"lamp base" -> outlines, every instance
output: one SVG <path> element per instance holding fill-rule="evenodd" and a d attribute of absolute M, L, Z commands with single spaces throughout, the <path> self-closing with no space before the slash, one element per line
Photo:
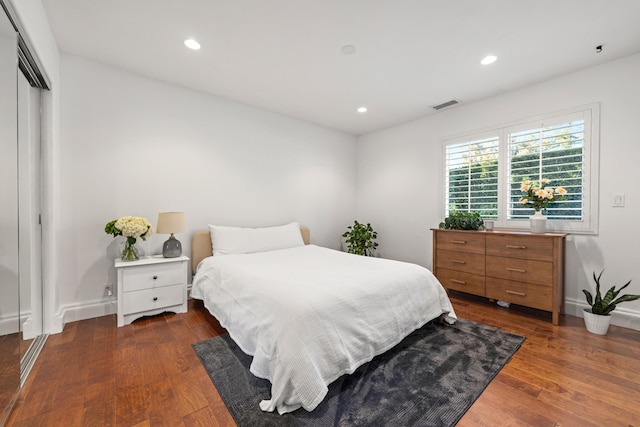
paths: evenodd
<path fill-rule="evenodd" d="M 169 239 L 163 243 L 163 257 L 168 258 L 173 258 L 181 256 L 182 250 L 181 242 L 174 237 L 173 232 Z"/>

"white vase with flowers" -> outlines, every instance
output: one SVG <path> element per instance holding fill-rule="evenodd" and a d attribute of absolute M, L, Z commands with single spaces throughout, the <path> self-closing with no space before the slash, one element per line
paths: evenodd
<path fill-rule="evenodd" d="M 556 201 L 564 200 L 567 193 L 566 189 L 560 186 L 555 188 L 548 186 L 551 180 L 541 177 L 539 181 L 524 180 L 521 184 L 521 190 L 524 194 L 520 197 L 519 202 L 526 206 L 534 208 L 535 212 L 529 219 L 531 232 L 536 233 L 544 233 L 547 228 L 546 224 L 547 218 L 543 215 L 542 211 L 546 209 L 550 204 Z"/>

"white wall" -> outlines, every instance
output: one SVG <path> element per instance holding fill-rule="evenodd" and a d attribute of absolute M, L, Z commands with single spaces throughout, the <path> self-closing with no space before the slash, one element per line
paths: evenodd
<path fill-rule="evenodd" d="M 104 233 L 104 224 L 123 215 L 143 216 L 155 224 L 160 211 L 182 211 L 186 213 L 188 232 L 176 236 L 183 244 L 184 252 L 189 255 L 191 233 L 206 228 L 208 223 L 243 226 L 266 226 L 295 221 L 311 228 L 311 243 L 338 248 L 340 234 L 353 221 L 356 204 L 356 137 L 201 93 L 166 84 L 63 53 L 61 57 L 60 209 L 61 239 L 58 266 L 60 272 L 59 315 L 66 321 L 98 315 L 110 310 L 103 296 L 105 284 L 115 282 L 114 258 L 118 256 L 120 237 L 116 239 Z M 159 254 L 166 235 L 155 235 L 141 245 L 146 254 Z"/>
<path fill-rule="evenodd" d="M 567 313 L 579 316 L 585 301 L 581 289 L 594 287 L 591 273 L 606 268 L 603 278 L 607 287 L 634 279 L 627 293 L 640 294 L 640 266 L 635 245 L 640 239 L 640 226 L 636 220 L 640 215 L 640 198 L 635 194 L 640 158 L 640 144 L 636 127 L 640 116 L 640 53 L 625 58 L 518 90 L 480 102 L 459 106 L 419 120 L 360 137 L 358 143 L 358 219 L 372 223 L 379 232 L 380 252 L 382 256 L 415 262 L 430 267 L 432 258 L 431 228 L 435 228 L 443 218 L 441 207 L 443 172 L 441 138 L 599 101 L 601 108 L 600 137 L 600 170 L 599 235 L 570 235 L 567 242 L 566 283 Z M 613 323 L 640 329 L 640 300 L 618 306 Z M 626 193 L 626 208 L 612 208 L 613 193 Z"/>

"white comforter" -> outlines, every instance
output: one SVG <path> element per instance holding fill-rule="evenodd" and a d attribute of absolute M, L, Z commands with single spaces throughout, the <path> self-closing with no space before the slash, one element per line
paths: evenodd
<path fill-rule="evenodd" d="M 250 369 L 255 376 L 272 381 L 271 399 L 260 402 L 260 408 L 265 411 L 289 412 L 301 407 L 310 412 L 322 401 L 328 390 L 327 386 L 343 374 L 352 372 L 358 367 L 397 344 L 411 332 L 444 313 L 453 321 L 455 314 L 446 292 L 430 271 L 418 265 L 396 261 L 354 255 L 312 245 L 301 247 L 253 254 L 210 257 L 201 262 L 193 281 L 192 297 L 204 300 L 205 306 L 219 321 L 242 350 L 253 357 Z"/>

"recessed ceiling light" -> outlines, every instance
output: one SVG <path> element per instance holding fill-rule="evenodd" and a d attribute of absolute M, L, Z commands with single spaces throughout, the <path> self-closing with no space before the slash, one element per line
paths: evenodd
<path fill-rule="evenodd" d="M 364 107 L 359 107 L 357 110 L 358 113 L 363 113 L 367 112 L 367 107 L 366 107 L 362 106 Z"/>
<path fill-rule="evenodd" d="M 185 46 L 186 46 L 191 49 L 196 50 L 200 49 L 201 46 L 200 45 L 196 40 L 192 39 L 188 39 L 184 41 Z"/>
<path fill-rule="evenodd" d="M 493 55 L 488 55 L 481 60 L 481 64 L 484 65 L 488 65 L 494 63 L 497 59 L 497 57 Z"/>
<path fill-rule="evenodd" d="M 355 53 L 356 49 L 356 47 L 352 45 L 346 45 L 341 48 L 341 52 L 345 55 L 351 55 Z"/>

